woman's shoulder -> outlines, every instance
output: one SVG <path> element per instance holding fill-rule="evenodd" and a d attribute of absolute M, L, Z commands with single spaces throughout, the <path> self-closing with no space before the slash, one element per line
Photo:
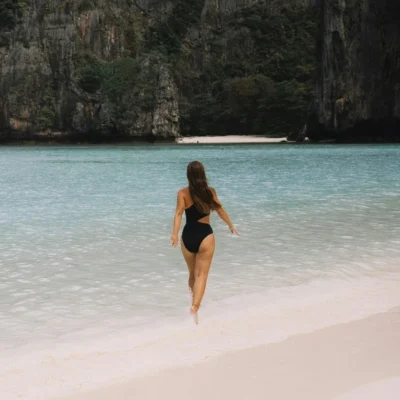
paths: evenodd
<path fill-rule="evenodd" d="M 186 197 L 190 194 L 189 189 L 188 187 L 185 187 L 178 190 L 178 195 L 180 195 Z"/>
<path fill-rule="evenodd" d="M 180 197 L 184 202 L 186 207 L 187 204 L 192 202 L 192 201 L 189 189 L 188 187 L 184 187 L 178 191 L 178 197 Z"/>

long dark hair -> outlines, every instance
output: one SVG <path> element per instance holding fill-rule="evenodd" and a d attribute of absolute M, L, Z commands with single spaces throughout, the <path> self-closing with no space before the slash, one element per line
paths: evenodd
<path fill-rule="evenodd" d="M 215 200 L 212 192 L 208 185 L 207 177 L 206 176 L 204 167 L 202 163 L 198 161 L 193 161 L 188 164 L 187 169 L 187 177 L 189 185 L 189 190 L 195 206 L 199 211 L 204 213 L 208 213 L 212 210 L 218 209 L 221 205 Z"/>

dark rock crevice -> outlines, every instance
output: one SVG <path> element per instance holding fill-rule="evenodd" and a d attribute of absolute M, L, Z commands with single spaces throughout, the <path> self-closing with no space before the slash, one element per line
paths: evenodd
<path fill-rule="evenodd" d="M 336 134 L 336 139 L 338 143 L 400 143 L 400 118 L 386 118 L 388 119 L 364 121 L 359 122 L 349 129 Z"/>

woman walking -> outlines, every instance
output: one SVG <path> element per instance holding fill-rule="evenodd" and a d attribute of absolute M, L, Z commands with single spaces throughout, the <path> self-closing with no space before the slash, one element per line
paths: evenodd
<path fill-rule="evenodd" d="M 207 180 L 204 167 L 202 163 L 198 161 L 193 161 L 187 165 L 187 172 L 188 186 L 178 191 L 176 209 L 174 221 L 173 232 L 171 238 L 172 244 L 175 248 L 179 242 L 178 234 L 181 226 L 182 216 L 185 211 L 186 223 L 182 233 L 181 244 L 181 249 L 189 270 L 189 287 L 192 293 L 192 305 L 190 311 L 193 315 L 197 325 L 198 317 L 197 313 L 201 303 L 206 287 L 207 280 L 215 248 L 215 240 L 213 231 L 210 225 L 210 215 L 211 211 L 216 211 L 219 216 L 228 226 L 232 233 L 240 235 L 231 222 L 227 213 L 223 208 L 214 189 L 208 186 Z"/>

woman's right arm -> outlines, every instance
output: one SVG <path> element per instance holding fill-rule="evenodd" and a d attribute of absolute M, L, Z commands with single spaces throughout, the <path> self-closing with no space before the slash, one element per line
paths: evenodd
<path fill-rule="evenodd" d="M 227 224 L 231 232 L 235 234 L 240 235 L 236 228 L 235 227 L 232 223 L 227 212 L 225 210 L 221 204 L 220 200 L 219 200 L 216 192 L 214 188 L 210 188 L 213 194 L 214 199 L 220 206 L 215 210 L 220 218 Z"/>
<path fill-rule="evenodd" d="M 174 217 L 173 230 L 171 237 L 172 246 L 177 247 L 179 240 L 178 234 L 181 226 L 182 218 L 183 212 L 184 214 L 185 204 L 184 195 L 182 190 L 180 190 L 177 195 L 177 201 L 175 215 Z"/>

